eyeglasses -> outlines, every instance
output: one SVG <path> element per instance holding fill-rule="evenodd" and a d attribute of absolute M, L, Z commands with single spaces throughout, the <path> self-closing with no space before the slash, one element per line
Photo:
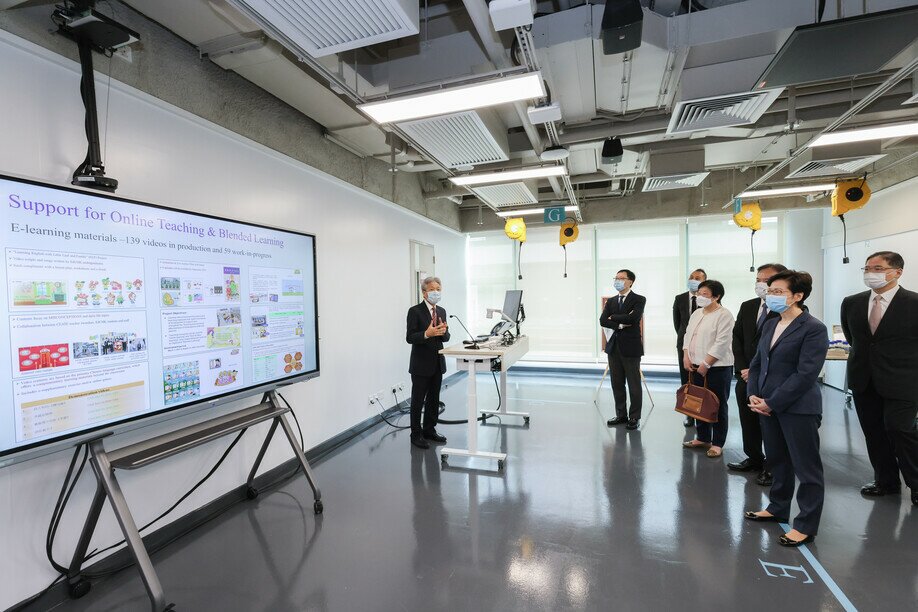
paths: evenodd
<path fill-rule="evenodd" d="M 883 272 L 891 270 L 895 270 L 898 268 L 876 266 L 871 267 L 864 267 L 860 268 L 861 271 L 866 272 Z"/>
<path fill-rule="evenodd" d="M 790 291 L 782 289 L 768 289 L 766 292 L 767 295 L 779 296 L 790 295 Z"/>

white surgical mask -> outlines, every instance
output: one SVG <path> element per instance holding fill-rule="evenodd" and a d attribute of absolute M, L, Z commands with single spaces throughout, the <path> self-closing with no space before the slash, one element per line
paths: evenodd
<path fill-rule="evenodd" d="M 625 281 L 616 279 L 613 284 L 614 289 L 619 292 L 625 289 Z"/>
<path fill-rule="evenodd" d="M 764 282 L 757 282 L 755 285 L 755 294 L 761 299 L 765 299 L 768 287 L 768 284 Z"/>
<path fill-rule="evenodd" d="M 689 279 L 687 283 L 687 287 L 690 292 L 693 293 L 697 292 L 701 281 L 693 279 Z"/>
<path fill-rule="evenodd" d="M 886 277 L 886 273 L 880 272 L 874 272 L 872 273 L 864 273 L 863 280 L 866 286 L 872 289 L 878 289 L 884 286 L 889 282 Z"/>
<path fill-rule="evenodd" d="M 704 308 L 710 305 L 713 301 L 712 299 L 704 296 L 696 296 L 696 303 L 699 308 Z"/>
<path fill-rule="evenodd" d="M 435 305 L 441 300 L 441 291 L 428 291 L 426 299 L 430 304 Z"/>

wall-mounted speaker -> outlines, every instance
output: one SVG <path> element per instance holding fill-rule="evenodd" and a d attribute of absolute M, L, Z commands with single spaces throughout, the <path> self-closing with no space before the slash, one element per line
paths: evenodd
<path fill-rule="evenodd" d="M 603 54 L 608 55 L 623 53 L 637 48 L 641 45 L 643 13 L 639 0 L 606 0 L 605 6 L 601 23 L 601 35 L 603 46 Z"/>

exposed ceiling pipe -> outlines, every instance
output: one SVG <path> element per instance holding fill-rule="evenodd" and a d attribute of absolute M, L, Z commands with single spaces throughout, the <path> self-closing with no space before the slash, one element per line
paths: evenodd
<path fill-rule="evenodd" d="M 746 187 L 746 190 L 752 190 L 762 185 L 786 167 L 795 159 L 802 155 L 808 148 L 810 143 L 823 134 L 832 132 L 893 88 L 896 84 L 910 76 L 918 67 L 918 57 L 915 57 L 906 65 L 892 75 L 872 92 L 855 104 L 846 112 L 816 134 L 808 142 L 794 150 L 785 160 L 776 164 L 768 171 L 759 178 Z M 731 200 L 721 208 L 725 209 L 734 204 Z"/>

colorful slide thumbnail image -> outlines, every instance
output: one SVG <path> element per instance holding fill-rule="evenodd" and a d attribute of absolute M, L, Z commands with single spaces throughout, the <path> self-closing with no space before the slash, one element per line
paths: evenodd
<path fill-rule="evenodd" d="M 253 306 L 250 311 L 252 338 L 257 343 L 269 341 L 288 341 L 303 337 L 305 333 L 303 310 L 292 305 Z"/>
<path fill-rule="evenodd" d="M 100 342 L 102 356 L 127 353 L 141 352 L 146 350 L 146 338 L 132 332 L 112 332 L 103 334 L 98 337 Z"/>
<path fill-rule="evenodd" d="M 162 310 L 163 354 L 167 357 L 187 353 L 198 353 L 210 350 L 239 348 L 242 344 L 242 317 L 239 306 L 226 308 L 214 308 Z"/>
<path fill-rule="evenodd" d="M 215 306 L 240 301 L 239 268 L 220 264 L 180 261 L 161 260 L 159 264 L 161 304 L 164 307 L 178 307 L 200 305 Z"/>
<path fill-rule="evenodd" d="M 12 382 L 16 415 L 16 437 L 18 442 L 26 442 L 116 420 L 149 410 L 148 376 L 146 363 L 124 363 L 108 368 L 85 370 L 55 370 L 51 376 L 25 378 Z"/>
<path fill-rule="evenodd" d="M 253 377 L 255 382 L 259 382 L 296 374 L 305 370 L 304 355 L 302 344 L 278 349 L 273 348 L 269 351 L 260 352 L 253 357 Z"/>
<path fill-rule="evenodd" d="M 7 249 L 7 271 L 10 282 L 11 308 L 64 307 L 83 310 L 141 308 L 145 306 L 143 272 L 143 262 L 141 258 L 34 250 Z M 55 278 L 48 278 L 47 270 L 54 270 Z"/>
<path fill-rule="evenodd" d="M 302 303 L 304 296 L 304 278 L 301 269 L 295 269 L 252 267 L 249 270 L 250 302 L 259 304 L 277 302 Z"/>
<path fill-rule="evenodd" d="M 201 396 L 201 379 L 199 362 L 195 359 L 164 365 L 163 370 L 163 392 L 164 404 L 168 406 L 195 400 Z"/>
<path fill-rule="evenodd" d="M 71 357 L 69 345 L 65 343 L 63 344 L 55 344 L 26 347 L 22 347 L 18 349 L 18 367 L 20 372 L 26 372 L 38 370 L 45 370 L 69 366 Z"/>
<path fill-rule="evenodd" d="M 109 366 L 125 361 L 146 361 L 146 316 L 144 311 L 79 313 L 71 312 L 15 315 L 10 317 L 10 337 L 14 361 L 13 378 L 24 376 L 43 376 L 56 369 L 79 370 L 102 366 Z"/>
<path fill-rule="evenodd" d="M 11 290 L 14 307 L 55 306 L 68 306 L 66 280 L 27 280 L 11 282 Z"/>

